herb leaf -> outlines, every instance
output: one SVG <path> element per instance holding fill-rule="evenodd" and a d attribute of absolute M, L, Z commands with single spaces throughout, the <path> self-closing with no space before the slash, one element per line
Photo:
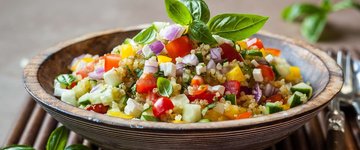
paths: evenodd
<path fill-rule="evenodd" d="M 234 94 L 227 94 L 229 95 L 225 95 L 225 97 L 224 97 L 226 101 L 230 101 L 232 105 L 236 105 L 236 95 Z"/>
<path fill-rule="evenodd" d="M 36 150 L 32 147 L 23 145 L 11 145 L 11 146 L 3 148 L 0 148 L 2 150 Z"/>
<path fill-rule="evenodd" d="M 202 111 L 202 116 L 205 116 L 208 110 L 209 110 L 215 107 L 216 105 L 216 103 L 210 103 L 212 104 L 208 104 Z"/>
<path fill-rule="evenodd" d="M 306 17 L 302 23 L 301 34 L 310 41 L 312 42 L 316 42 L 319 38 L 321 35 L 322 31 L 323 31 L 326 24 L 327 19 L 327 15 L 323 13 L 319 13 Z"/>
<path fill-rule="evenodd" d="M 90 150 L 90 148 L 80 144 L 73 144 L 75 145 L 71 145 L 65 148 L 64 150 Z"/>
<path fill-rule="evenodd" d="M 301 17 L 305 17 L 303 16 L 314 14 L 322 11 L 322 9 L 315 5 L 311 4 L 303 3 L 305 4 L 294 4 L 287 7 L 283 10 L 282 14 L 282 18 L 287 21 L 291 21 L 289 22 L 295 21 L 295 20 L 300 18 Z"/>
<path fill-rule="evenodd" d="M 154 121 L 155 122 L 159 120 L 155 117 L 150 115 L 142 115 L 143 118 L 147 121 Z"/>
<path fill-rule="evenodd" d="M 69 130 L 63 126 L 56 128 L 51 134 L 49 137 L 48 142 L 47 140 L 46 150 L 64 150 L 65 147 L 68 139 L 69 134 Z"/>
<path fill-rule="evenodd" d="M 183 25 L 187 25 L 191 23 L 192 21 L 193 20 L 190 12 L 184 4 L 177 0 L 165 0 L 165 5 L 167 13 L 169 17 L 170 18 L 176 23 Z"/>
<path fill-rule="evenodd" d="M 201 21 L 195 20 L 190 24 L 189 29 L 189 37 L 194 40 L 200 42 L 207 44 L 213 44 L 218 42 L 213 38 L 211 33 L 206 24 Z"/>
<path fill-rule="evenodd" d="M 209 21 L 208 25 L 212 33 L 220 36 L 226 38 L 236 41 L 244 39 L 249 37 L 254 34 L 263 27 L 263 26 L 268 19 L 268 17 L 261 16 L 249 14 L 222 14 L 214 17 Z"/>
<path fill-rule="evenodd" d="M 140 44 L 146 44 L 150 43 L 155 40 L 157 32 L 156 31 L 154 26 L 151 26 L 146 29 L 144 29 L 136 35 L 136 36 L 132 39 L 136 42 Z"/>
<path fill-rule="evenodd" d="M 173 90 L 172 86 L 169 80 L 165 78 L 161 77 L 160 76 L 157 80 L 157 87 L 159 91 L 159 94 L 163 96 L 170 97 L 171 93 L 172 95 Z"/>
<path fill-rule="evenodd" d="M 71 74 L 64 74 L 57 76 L 56 80 L 63 86 L 65 86 L 67 89 L 76 79 L 77 78 L 73 75 Z"/>
<path fill-rule="evenodd" d="M 210 17 L 210 12 L 208 7 L 206 3 L 202 0 L 181 0 L 182 3 L 186 5 L 186 6 L 189 10 L 192 16 L 193 20 L 200 20 L 206 23 L 209 21 Z"/>

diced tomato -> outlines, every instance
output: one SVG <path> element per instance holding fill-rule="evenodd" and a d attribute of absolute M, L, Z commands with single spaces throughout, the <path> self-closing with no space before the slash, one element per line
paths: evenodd
<path fill-rule="evenodd" d="M 253 115 L 252 114 L 251 112 L 246 112 L 244 113 L 238 114 L 237 118 L 235 119 L 242 119 L 249 118 Z"/>
<path fill-rule="evenodd" d="M 152 93 L 154 92 L 150 91 L 147 96 L 146 99 L 152 102 L 153 102 L 153 105 L 160 96 L 156 93 Z"/>
<path fill-rule="evenodd" d="M 183 36 L 181 37 L 169 42 L 166 46 L 166 50 L 167 50 L 169 56 L 174 60 L 178 57 L 183 57 L 188 54 L 189 54 L 192 48 L 192 44 L 190 39 L 186 36 Z"/>
<path fill-rule="evenodd" d="M 196 76 L 195 75 L 191 81 L 191 85 L 193 85 L 194 87 L 194 85 L 198 86 L 204 84 L 204 81 L 202 77 L 197 75 Z"/>
<path fill-rule="evenodd" d="M 103 114 L 107 113 L 107 111 L 109 108 L 109 106 L 106 106 L 102 104 L 95 104 L 93 105 L 92 105 L 86 108 L 86 110 L 91 111 L 92 111 Z"/>
<path fill-rule="evenodd" d="M 208 91 L 204 92 L 198 95 L 187 95 L 187 96 L 191 102 L 196 100 L 197 99 L 203 100 L 207 100 L 207 101 L 209 104 L 213 102 L 215 100 L 213 100 L 215 96 L 215 94 Z"/>
<path fill-rule="evenodd" d="M 154 116 L 157 117 L 161 116 L 161 115 L 166 113 L 166 111 L 167 111 L 174 108 L 174 106 L 172 102 L 169 98 L 165 97 L 159 97 L 161 98 L 157 99 L 155 103 L 154 103 L 152 108 Z"/>
<path fill-rule="evenodd" d="M 70 89 L 71 89 L 77 85 L 77 82 L 73 82 L 73 84 L 72 82 L 69 88 Z"/>
<path fill-rule="evenodd" d="M 222 57 L 222 59 L 226 59 L 231 62 L 232 61 L 235 59 L 239 61 L 243 61 L 243 59 L 241 55 L 237 52 L 235 48 L 228 44 L 225 43 L 221 45 L 220 46 L 223 52 Z"/>
<path fill-rule="evenodd" d="M 104 56 L 105 61 L 103 62 L 105 62 L 104 66 L 105 68 L 105 72 L 106 72 L 112 69 L 112 68 L 116 68 L 119 67 L 119 62 L 121 59 L 120 55 L 112 54 L 108 54 Z"/>
<path fill-rule="evenodd" d="M 266 65 L 260 65 L 257 67 L 261 69 L 261 72 L 265 82 L 267 82 L 275 80 L 275 74 L 271 67 Z"/>
<path fill-rule="evenodd" d="M 279 49 L 271 48 L 265 48 L 265 53 L 267 54 L 271 54 L 275 56 L 280 56 L 281 52 Z"/>
<path fill-rule="evenodd" d="M 146 93 L 151 92 L 155 87 L 156 89 L 157 83 L 157 79 L 155 78 L 153 74 L 147 73 L 149 74 L 144 74 L 140 77 L 136 83 L 136 91 L 139 93 Z"/>
<path fill-rule="evenodd" d="M 271 102 L 282 101 L 283 99 L 281 94 L 277 94 L 273 95 L 266 99 L 266 102 Z"/>
<path fill-rule="evenodd" d="M 264 48 L 263 44 L 261 40 L 257 38 L 251 38 L 253 39 L 249 39 L 247 42 L 248 49 L 249 48 L 256 46 L 259 50 L 260 49 Z"/>
<path fill-rule="evenodd" d="M 236 80 L 231 80 L 229 81 L 228 81 L 223 84 L 225 88 L 225 92 L 227 91 L 231 93 L 232 94 L 238 95 L 241 87 L 240 84 L 240 82 Z"/>
<path fill-rule="evenodd" d="M 207 91 L 208 87 L 207 85 L 202 85 L 198 86 L 195 86 L 195 88 L 197 88 L 193 93 L 192 95 L 199 95 Z"/>

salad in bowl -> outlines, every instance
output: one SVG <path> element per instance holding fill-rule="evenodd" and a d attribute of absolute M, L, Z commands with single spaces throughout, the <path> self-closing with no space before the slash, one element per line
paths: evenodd
<path fill-rule="evenodd" d="M 155 22 L 132 38 L 128 38 L 105 55 L 96 55 L 84 54 L 75 58 L 69 67 L 72 73 L 68 74 L 61 74 L 54 79 L 54 95 L 59 97 L 63 101 L 77 107 L 95 112 L 125 119 L 138 119 L 148 121 L 157 121 L 177 123 L 211 122 L 218 121 L 250 118 L 274 113 L 290 109 L 307 102 L 312 96 L 312 87 L 303 81 L 299 67 L 290 65 L 281 55 L 281 50 L 263 45 L 261 39 L 250 37 L 255 33 L 266 23 L 267 17 L 247 14 L 221 14 L 211 18 L 205 13 L 199 14 L 198 9 L 193 10 L 191 1 L 164 0 L 169 17 L 176 23 Z M 206 4 L 202 1 L 201 6 L 207 8 Z"/>

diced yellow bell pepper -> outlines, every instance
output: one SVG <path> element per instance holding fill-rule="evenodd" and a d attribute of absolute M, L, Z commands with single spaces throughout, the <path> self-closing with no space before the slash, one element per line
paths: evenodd
<path fill-rule="evenodd" d="M 287 81 L 296 82 L 300 80 L 301 79 L 302 79 L 301 73 L 300 72 L 300 68 L 295 66 L 291 66 L 289 70 L 291 71 L 289 73 L 285 78 Z"/>
<path fill-rule="evenodd" d="M 235 80 L 241 82 L 246 80 L 245 75 L 244 77 L 243 73 L 238 65 L 235 66 L 235 67 L 226 74 L 226 77 L 228 81 L 231 80 Z"/>
<path fill-rule="evenodd" d="M 208 110 L 205 115 L 204 118 L 207 119 L 211 120 L 212 121 L 216 121 L 225 120 L 222 115 L 222 114 L 219 113 L 211 109 L 212 110 Z"/>
<path fill-rule="evenodd" d="M 94 59 L 90 57 L 85 57 L 87 58 L 82 58 L 81 60 L 87 63 L 93 62 L 94 60 Z"/>
<path fill-rule="evenodd" d="M 158 62 L 159 64 L 169 62 L 173 61 L 172 60 L 172 58 L 166 56 L 160 55 L 157 56 Z"/>
<path fill-rule="evenodd" d="M 236 43 L 240 46 L 242 50 L 249 48 L 248 47 L 246 42 L 244 41 L 237 41 Z"/>
<path fill-rule="evenodd" d="M 263 48 L 259 50 L 262 52 L 263 57 L 267 56 L 267 54 Z"/>
<path fill-rule="evenodd" d="M 70 69 L 72 70 L 70 71 L 75 71 L 80 61 L 78 61 L 73 65 L 72 65 Z"/>
<path fill-rule="evenodd" d="M 235 105 L 231 105 L 225 109 L 224 115 L 230 119 L 236 119 L 237 116 L 240 112 L 239 107 Z"/>
<path fill-rule="evenodd" d="M 133 116 L 129 115 L 126 114 L 120 111 L 115 111 L 109 110 L 107 113 L 108 116 L 116 117 L 126 119 L 130 119 L 135 118 Z"/>
<path fill-rule="evenodd" d="M 289 104 L 285 104 L 281 106 L 283 109 L 283 110 L 287 110 L 290 109 L 290 108 Z"/>
<path fill-rule="evenodd" d="M 123 59 L 128 57 L 130 56 L 134 56 L 136 53 L 132 46 L 130 45 L 132 44 L 123 44 L 121 47 L 121 51 L 120 54 L 122 59 L 123 57 Z"/>

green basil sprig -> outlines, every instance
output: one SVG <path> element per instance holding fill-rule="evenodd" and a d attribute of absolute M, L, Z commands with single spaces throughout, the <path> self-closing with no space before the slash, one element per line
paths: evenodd
<path fill-rule="evenodd" d="M 183 25 L 187 25 L 191 23 L 193 19 L 191 14 L 190 12 L 184 4 L 177 0 L 165 0 L 165 5 L 167 13 L 170 19 L 171 19 L 176 23 Z"/>
<path fill-rule="evenodd" d="M 202 0 L 181 0 L 181 1 L 189 10 L 192 16 L 193 20 L 200 20 L 205 23 L 207 23 L 209 21 L 210 17 L 210 12 L 208 7 L 206 3 Z"/>
<path fill-rule="evenodd" d="M 57 76 L 56 80 L 58 81 L 63 88 L 69 88 L 72 84 L 72 83 L 76 81 L 76 77 L 74 75 L 70 74 L 64 74 Z"/>
<path fill-rule="evenodd" d="M 149 28 L 143 30 L 136 35 L 136 36 L 132 39 L 136 42 L 140 44 L 147 44 L 153 42 L 155 39 L 157 34 L 156 30 L 154 26 L 152 26 L 148 27 Z"/>
<path fill-rule="evenodd" d="M 261 29 L 268 19 L 268 17 L 256 15 L 248 14 L 220 14 L 210 19 L 208 25 L 212 33 L 228 39 L 230 39 L 234 41 L 242 40 L 249 37 L 254 34 Z"/>
<path fill-rule="evenodd" d="M 2 148 L 0 148 L 2 150 L 36 150 L 32 147 L 23 145 L 13 145 L 8 147 Z"/>
<path fill-rule="evenodd" d="M 345 9 L 354 8 L 360 10 L 360 4 L 352 0 L 343 0 L 339 2 L 333 4 L 331 0 L 323 0 L 320 6 L 314 4 L 304 3 L 299 3 L 293 4 L 287 7 L 283 10 L 282 15 L 283 20 L 291 22 L 298 21 L 302 21 L 301 33 L 305 38 L 311 42 L 317 42 L 319 39 L 326 25 L 327 20 L 327 16 L 331 13 L 341 10 Z"/>
<path fill-rule="evenodd" d="M 69 134 L 69 130 L 63 126 L 61 126 L 53 131 L 50 136 L 47 142 L 46 149 L 47 150 L 63 150 L 65 148 Z"/>
<path fill-rule="evenodd" d="M 194 40 L 197 41 L 199 41 L 206 44 L 213 44 L 218 42 L 213 38 L 211 33 L 209 29 L 204 22 L 196 20 L 192 22 L 189 27 L 189 37 Z"/>
<path fill-rule="evenodd" d="M 65 148 L 64 150 L 89 150 L 91 149 L 83 145 L 77 144 L 73 144 L 75 145 L 71 145 Z"/>
<path fill-rule="evenodd" d="M 167 79 L 162 77 L 159 77 L 157 80 L 157 87 L 159 91 L 159 93 L 161 96 L 170 97 L 171 93 L 172 95 L 173 90 L 172 86 L 170 82 L 171 81 Z"/>

